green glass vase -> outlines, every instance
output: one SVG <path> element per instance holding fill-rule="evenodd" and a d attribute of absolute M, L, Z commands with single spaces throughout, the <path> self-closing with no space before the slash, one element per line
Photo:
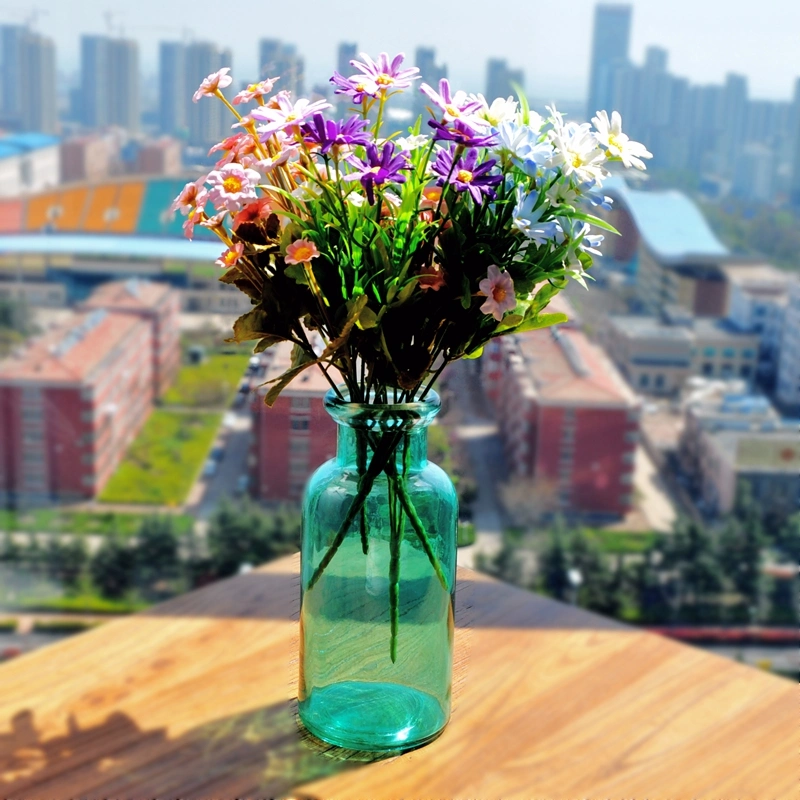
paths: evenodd
<path fill-rule="evenodd" d="M 308 731 L 320 739 L 340 747 L 377 752 L 405 751 L 429 742 L 444 729 L 450 714 L 456 557 L 457 495 L 447 473 L 427 460 L 427 429 L 441 406 L 434 391 L 421 402 L 391 405 L 371 405 L 346 402 L 330 391 L 324 405 L 338 425 L 338 456 L 320 467 L 310 479 L 304 496 L 301 582 L 299 716 Z"/>

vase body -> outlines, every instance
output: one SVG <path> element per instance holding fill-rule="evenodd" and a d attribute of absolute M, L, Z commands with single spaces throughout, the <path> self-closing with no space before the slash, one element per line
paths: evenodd
<path fill-rule="evenodd" d="M 377 752 L 404 751 L 431 741 L 444 727 L 450 714 L 457 517 L 457 497 L 452 483 L 444 471 L 427 460 L 427 428 L 440 407 L 434 392 L 424 402 L 391 406 L 370 406 L 344 402 L 330 392 L 324 404 L 339 426 L 337 457 L 321 466 L 310 479 L 304 496 L 301 582 L 299 716 L 306 728 L 320 739 L 342 747 Z"/>

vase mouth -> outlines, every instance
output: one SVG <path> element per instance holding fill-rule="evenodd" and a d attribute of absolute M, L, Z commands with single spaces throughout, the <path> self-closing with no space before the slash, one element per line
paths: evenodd
<path fill-rule="evenodd" d="M 349 392 L 345 386 L 339 386 L 340 396 L 332 389 L 327 392 L 324 399 L 324 407 L 337 423 L 355 428 L 386 430 L 409 430 L 429 425 L 442 407 L 440 396 L 433 390 L 428 391 L 424 399 L 410 402 L 385 404 L 381 403 L 353 402 L 349 401 Z"/>

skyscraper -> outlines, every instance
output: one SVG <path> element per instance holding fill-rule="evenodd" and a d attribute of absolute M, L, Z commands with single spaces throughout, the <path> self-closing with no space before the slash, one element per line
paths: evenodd
<path fill-rule="evenodd" d="M 356 43 L 341 42 L 338 47 L 337 54 L 337 58 L 336 71 L 346 77 L 354 73 L 354 68 L 350 65 L 350 61 L 356 59 L 358 54 Z M 350 105 L 350 98 L 344 95 L 335 95 L 335 102 L 338 113 L 343 114 Z"/>
<path fill-rule="evenodd" d="M 505 59 L 488 59 L 487 67 L 486 101 L 490 103 L 499 96 L 505 98 L 512 95 L 516 95 L 515 85 L 524 88 L 524 72 L 520 69 L 515 70 L 509 69 Z"/>
<path fill-rule="evenodd" d="M 25 26 L 0 26 L 0 69 L 2 76 L 0 90 L 0 117 L 3 123 L 22 131 L 32 131 L 55 134 L 58 129 L 56 87 L 55 47 L 52 40 L 35 33 Z"/>
<path fill-rule="evenodd" d="M 790 199 L 795 208 L 800 209 L 800 78 L 796 78 L 792 106 L 792 130 L 791 137 L 793 141 L 792 175 L 790 187 Z"/>
<path fill-rule="evenodd" d="M 428 98 L 419 90 L 419 84 L 426 83 L 438 90 L 438 81 L 442 78 L 447 78 L 447 65 L 436 65 L 436 49 L 428 47 L 420 47 L 416 50 L 414 64 L 419 68 L 421 80 L 415 83 L 412 92 L 413 101 L 412 110 L 414 124 L 418 117 L 422 115 L 422 133 L 428 132 L 426 124 L 428 116 L 426 109 L 430 102 Z"/>
<path fill-rule="evenodd" d="M 192 96 L 204 78 L 224 67 L 232 67 L 232 54 L 230 50 L 221 50 L 215 44 L 207 42 L 196 42 L 186 46 L 186 60 L 185 65 L 186 87 L 184 94 L 187 112 L 186 116 L 188 127 L 189 143 L 198 146 L 205 146 L 213 144 L 231 135 L 231 126 L 235 121 L 221 102 L 214 98 L 201 98 L 196 104 L 192 100 Z M 230 98 L 233 94 L 233 85 L 223 92 Z"/>
<path fill-rule="evenodd" d="M 302 96 L 304 92 L 304 60 L 297 52 L 295 45 L 289 44 L 276 39 L 262 39 L 259 43 L 259 65 L 261 73 L 260 78 L 280 76 L 278 89 L 291 91 L 295 97 Z"/>
<path fill-rule="evenodd" d="M 595 9 L 594 25 L 587 110 L 587 118 L 591 118 L 599 109 L 609 109 L 613 105 L 611 101 L 611 84 L 615 68 L 628 64 L 632 10 L 631 5 L 616 5 L 598 4 Z"/>
<path fill-rule="evenodd" d="M 105 36 L 85 35 L 81 37 L 81 120 L 86 127 L 95 128 L 116 125 L 135 133 L 140 128 L 140 82 L 138 56 L 138 45 L 134 40 L 114 39 Z"/>
<path fill-rule="evenodd" d="M 186 77 L 186 45 L 180 42 L 159 42 L 159 122 L 161 131 L 168 134 L 182 136 L 188 135 L 187 126 L 188 98 L 187 93 L 189 89 Z"/>

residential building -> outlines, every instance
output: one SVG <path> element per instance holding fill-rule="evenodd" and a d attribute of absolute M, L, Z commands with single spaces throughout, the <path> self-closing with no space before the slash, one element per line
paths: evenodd
<path fill-rule="evenodd" d="M 159 86 L 159 124 L 162 133 L 188 138 L 188 113 L 191 96 L 187 94 L 190 88 L 187 77 L 186 43 L 163 41 L 159 43 L 159 70 L 158 74 Z M 197 87 L 191 90 L 192 95 Z"/>
<path fill-rule="evenodd" d="M 0 138 L 0 197 L 14 197 L 38 192 L 58 185 L 60 181 L 60 155 L 59 138 L 48 134 L 34 133 L 21 133 Z"/>
<path fill-rule="evenodd" d="M 84 302 L 81 307 L 87 310 L 103 309 L 120 314 L 129 314 L 145 320 L 149 323 L 151 331 L 150 349 L 152 356 L 153 397 L 159 398 L 168 389 L 180 367 L 181 354 L 180 339 L 180 294 L 167 284 L 132 278 L 124 281 L 114 281 L 101 284 Z"/>
<path fill-rule="evenodd" d="M 259 43 L 259 56 L 260 78 L 280 76 L 279 89 L 290 91 L 295 98 L 305 95 L 305 63 L 303 58 L 298 54 L 296 46 L 277 39 L 262 39 Z M 348 66 L 349 71 L 353 69 Z"/>
<path fill-rule="evenodd" d="M 793 144 L 791 151 L 791 174 L 789 195 L 791 202 L 796 209 L 800 209 L 800 76 L 795 80 L 793 98 L 791 109 L 791 133 L 790 140 Z"/>
<path fill-rule="evenodd" d="M 590 81 L 588 94 L 587 119 L 591 118 L 599 110 L 615 107 L 612 101 L 612 83 L 615 69 L 628 64 L 629 55 L 632 8 L 629 4 L 601 4 L 595 5 L 593 34 L 590 67 Z"/>
<path fill-rule="evenodd" d="M 677 394 L 692 373 L 692 360 L 693 338 L 691 329 L 681 326 L 670 326 L 655 316 L 613 316 L 609 318 L 607 350 L 612 356 L 629 383 L 638 393 L 668 396 Z"/>
<path fill-rule="evenodd" d="M 760 338 L 758 374 L 765 386 L 771 387 L 776 377 L 783 333 L 785 312 L 789 301 L 790 286 L 798 281 L 789 274 L 769 264 L 730 264 L 724 266 L 730 289 L 728 315 L 729 320 L 742 330 L 758 333 Z"/>
<path fill-rule="evenodd" d="M 754 332 L 742 330 L 726 319 L 696 319 L 692 325 L 693 341 L 693 373 L 704 377 L 725 379 L 740 378 L 752 383 L 757 373 L 760 342 L 760 335 Z"/>
<path fill-rule="evenodd" d="M 524 89 L 524 72 L 520 69 L 510 69 L 505 59 L 489 59 L 487 63 L 486 98 L 491 105 L 493 100 L 500 97 L 505 98 L 518 95 L 516 86 Z"/>
<path fill-rule="evenodd" d="M 235 122 L 230 113 L 221 102 L 204 97 L 202 102 L 193 103 L 192 96 L 205 78 L 210 74 L 224 67 L 232 67 L 232 52 L 227 49 L 219 49 L 215 44 L 207 42 L 194 42 L 185 47 L 185 83 L 183 95 L 186 106 L 186 118 L 188 129 L 188 143 L 195 146 L 208 147 L 231 135 L 231 125 Z M 223 91 L 230 101 L 234 94 L 232 85 Z"/>
<path fill-rule="evenodd" d="M 133 40 L 94 35 L 83 35 L 81 39 L 81 121 L 85 127 L 92 129 L 117 126 L 133 133 L 138 132 L 140 125 L 140 85 L 138 44 Z"/>
<path fill-rule="evenodd" d="M 271 408 L 263 403 L 264 389 L 259 390 L 253 404 L 253 424 L 254 473 L 250 484 L 259 499 L 270 502 L 297 502 L 301 499 L 306 482 L 315 469 L 336 454 L 337 426 L 324 408 L 323 399 L 330 386 L 318 369 L 312 368 L 303 372 L 284 390 Z M 291 366 L 291 344 L 282 343 L 270 349 L 272 357 L 265 376 L 266 381 L 276 378 Z"/>
<path fill-rule="evenodd" d="M 139 149 L 137 159 L 137 171 L 142 174 L 166 176 L 179 175 L 182 171 L 182 146 L 179 140 L 165 136 L 155 140 L 147 141 L 142 143 Z"/>
<path fill-rule="evenodd" d="M 336 71 L 343 76 L 348 77 L 356 72 L 355 68 L 351 66 L 351 61 L 358 58 L 358 47 L 356 43 L 346 42 L 342 42 L 338 44 L 337 52 Z M 344 115 L 348 109 L 352 104 L 351 98 L 345 95 L 334 95 L 334 102 L 337 109 L 337 113 Z"/>
<path fill-rule="evenodd" d="M 20 352 L 0 362 L 0 501 L 16 508 L 92 499 L 101 491 L 152 408 L 151 326 L 137 316 L 98 309 L 76 314 L 65 324 L 28 343 Z"/>
<path fill-rule="evenodd" d="M 790 287 L 789 296 L 785 314 L 779 360 L 776 391 L 776 399 L 780 405 L 794 412 L 800 410 L 800 283 L 794 282 Z"/>
<path fill-rule="evenodd" d="M 640 403 L 603 351 L 580 330 L 555 328 L 496 339 L 487 349 L 490 355 L 500 354 L 500 369 L 483 373 L 483 384 L 494 397 L 511 475 L 518 478 L 530 478 L 541 491 L 551 493 L 560 512 L 605 517 L 618 517 L 630 510 L 633 504 L 634 455 L 639 439 Z"/>
<path fill-rule="evenodd" d="M 709 516 L 724 515 L 734 508 L 738 492 L 743 485 L 747 485 L 754 502 L 763 508 L 777 514 L 790 514 L 800 509 L 800 443 L 795 430 L 781 430 L 745 433 L 727 430 L 717 431 L 702 430 L 698 439 L 698 451 L 701 507 Z"/>
<path fill-rule="evenodd" d="M 97 183 L 111 174 L 113 164 L 116 159 L 116 155 L 113 140 L 107 136 L 96 133 L 72 138 L 62 142 L 60 149 L 61 183 L 83 182 Z"/>

